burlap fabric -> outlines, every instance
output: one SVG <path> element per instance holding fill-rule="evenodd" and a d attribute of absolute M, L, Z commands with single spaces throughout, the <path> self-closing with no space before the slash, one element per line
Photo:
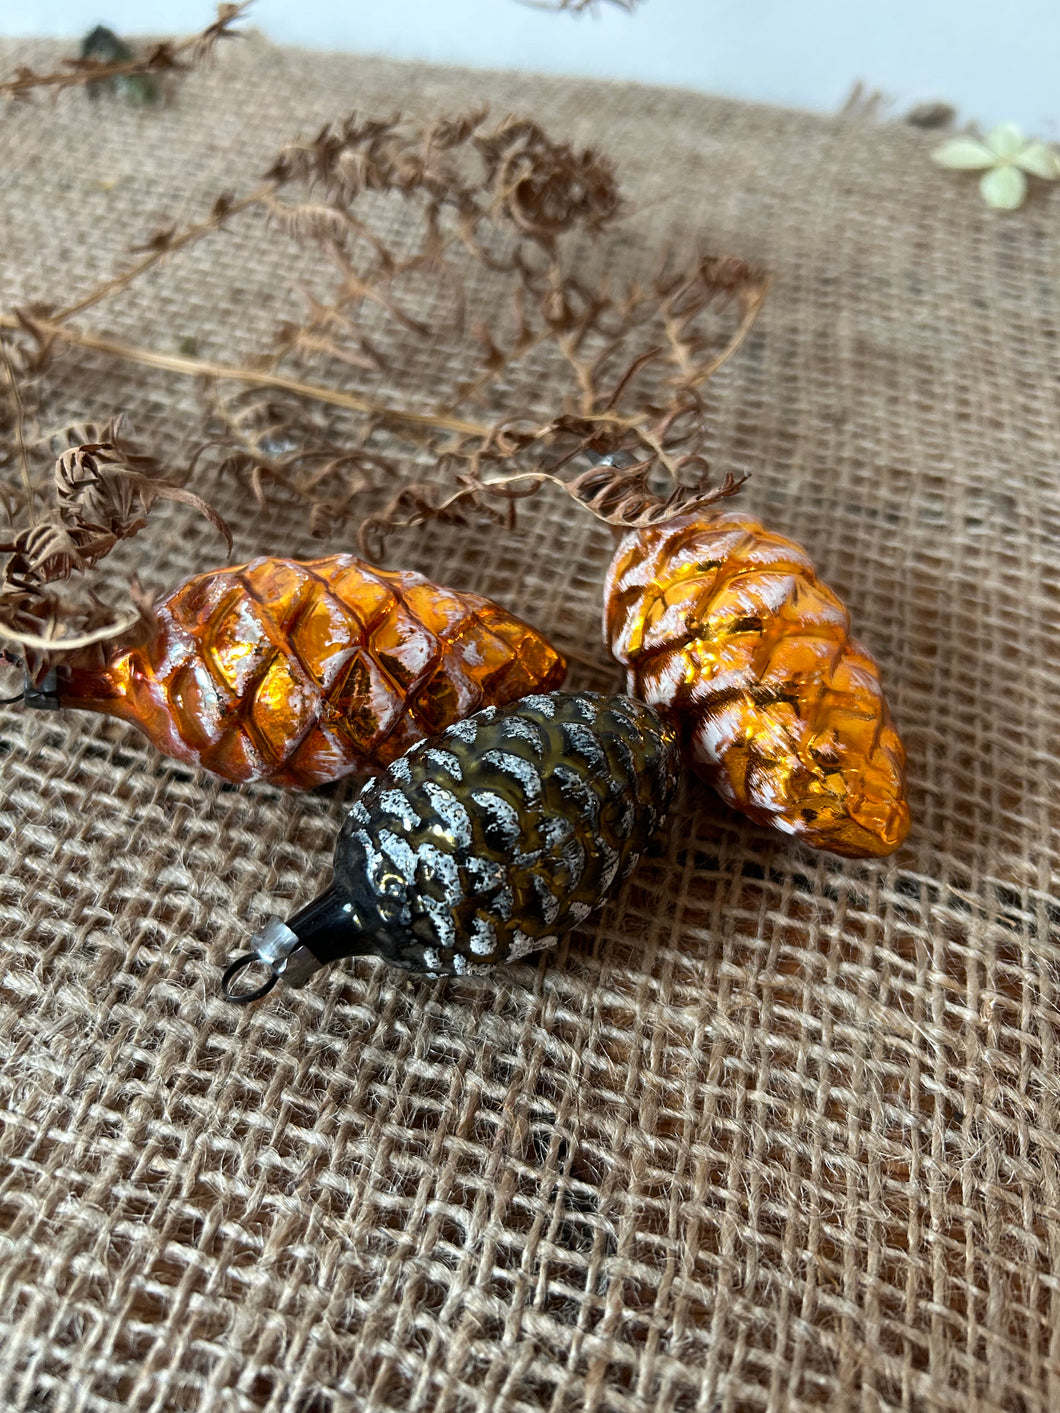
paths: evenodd
<path fill-rule="evenodd" d="M 247 182 L 282 140 L 349 109 L 435 113 L 487 100 L 611 151 L 653 240 L 680 225 L 770 268 L 774 287 L 755 335 L 715 385 L 710 453 L 717 467 L 752 473 L 745 503 L 809 546 L 880 660 L 909 751 L 914 833 L 893 861 L 845 864 L 767 836 L 688 787 L 668 832 L 616 901 L 552 957 L 478 981 L 406 984 L 375 962 L 350 964 L 244 1013 L 219 999 L 217 970 L 272 907 L 305 898 L 326 870 L 343 792 L 307 797 L 222 787 L 155 756 L 132 731 L 99 719 L 3 714 L 0 1216 L 0 1407 L 37 1413 L 242 1412 L 708 1413 L 821 1409 L 1045 1413 L 1060 1406 L 1060 1194 L 1057 1051 L 1056 755 L 1060 268 L 1055 191 L 1004 217 L 981 206 L 972 181 L 931 167 L 928 135 L 855 118 L 829 119 L 647 88 L 476 74 L 280 51 L 253 40 L 186 84 L 175 107 L 146 112 L 75 98 L 0 113 L 0 288 L 4 305 L 88 289 L 156 219 L 197 214 L 219 189 Z M 505 600 L 573 653 L 574 685 L 617 686 L 597 634 L 607 536 L 558 500 L 544 499 L 514 535 L 431 527 L 394 543 L 396 561 Z M 287 297 L 283 262 L 249 230 L 174 262 L 97 317 L 109 332 L 231 358 L 254 346 Z M 184 380 L 70 355 L 56 413 L 103 416 L 124 407 L 156 446 L 195 435 L 195 390 Z M 158 587 L 219 560 L 218 542 L 183 509 L 139 547 L 141 574 Z M 294 520 L 259 521 L 230 496 L 242 552 L 314 548 Z M 3 69 L 39 51 L 6 46 Z"/>

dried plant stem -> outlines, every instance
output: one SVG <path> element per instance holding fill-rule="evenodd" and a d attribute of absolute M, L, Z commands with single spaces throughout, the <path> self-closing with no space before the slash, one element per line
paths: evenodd
<path fill-rule="evenodd" d="M 245 15 L 254 0 L 225 0 L 217 6 L 216 19 L 204 29 L 178 42 L 166 40 L 156 43 L 145 56 L 102 62 L 91 59 L 65 60 L 63 68 L 51 73 L 38 73 L 22 66 L 12 79 L 0 82 L 0 97 L 23 98 L 32 90 L 49 88 L 55 91 L 127 78 L 156 74 L 181 75 L 209 58 L 220 40 L 240 34 L 232 26 Z"/>
<path fill-rule="evenodd" d="M 391 406 L 381 401 L 309 383 L 264 370 L 221 363 L 186 355 L 170 354 L 93 334 L 59 326 L 50 320 L 33 319 L 33 325 L 42 335 L 59 337 L 65 341 L 129 362 L 200 378 L 242 382 L 248 385 L 284 391 L 321 403 L 366 414 L 384 420 L 483 438 L 492 430 L 485 424 L 467 421 L 446 415 L 434 415 Z M 0 315 L 0 326 L 14 328 L 24 327 L 12 316 Z"/>
<path fill-rule="evenodd" d="M 63 324 L 106 299 L 135 280 L 170 254 L 192 244 L 219 228 L 222 223 L 231 217 L 254 206 L 265 204 L 275 193 L 276 185 L 270 182 L 238 201 L 216 204 L 209 218 L 168 237 L 138 263 L 99 286 L 83 299 L 49 316 L 48 323 L 56 325 Z"/>
<path fill-rule="evenodd" d="M 127 632 L 141 621 L 142 614 L 137 612 L 117 621 L 105 624 L 97 630 L 69 636 L 51 636 L 29 633 L 0 616 L 0 634 L 26 648 L 50 651 L 61 649 L 65 654 L 110 640 Z"/>
<path fill-rule="evenodd" d="M 101 83 L 121 78 L 141 76 L 154 72 L 157 66 L 141 58 L 85 66 L 80 72 L 77 68 L 46 74 L 21 74 L 0 84 L 0 96 L 9 97 L 22 96 L 31 89 L 44 88 L 63 89 L 83 85 L 90 82 Z M 185 49 L 184 44 L 171 51 L 174 57 Z M 167 63 L 166 68 L 175 67 Z"/>

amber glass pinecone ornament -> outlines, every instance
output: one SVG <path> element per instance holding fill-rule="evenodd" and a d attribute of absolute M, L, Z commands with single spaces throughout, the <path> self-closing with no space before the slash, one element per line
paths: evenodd
<path fill-rule="evenodd" d="M 31 705 L 83 708 L 134 722 L 163 753 L 234 782 L 264 781 L 305 790 L 360 770 L 383 767 L 411 745 L 487 704 L 500 704 L 562 683 L 566 663 L 536 631 L 486 598 L 440 588 L 413 571 L 380 571 L 347 554 L 305 562 L 270 557 L 190 578 L 155 606 L 153 631 L 147 643 L 118 650 L 101 669 L 59 668 L 52 691 L 26 693 Z"/>
<path fill-rule="evenodd" d="M 609 569 L 605 593 L 604 636 L 614 656 L 628 668 L 628 687 L 677 728 L 687 755 L 727 802 L 757 821 L 796 836 L 812 846 L 853 857 L 891 854 L 905 839 L 910 823 L 904 783 L 904 750 L 892 723 L 874 659 L 850 635 L 850 616 L 835 594 L 819 581 L 806 551 L 743 513 L 729 512 L 679 518 L 656 527 L 631 531 L 620 542 Z"/>
<path fill-rule="evenodd" d="M 266 994 L 280 978 L 299 986 L 318 968 L 345 956 L 376 955 L 398 968 L 431 976 L 482 971 L 551 945 L 603 902 L 616 882 L 628 875 L 668 807 L 676 785 L 679 754 L 675 733 L 641 702 L 588 692 L 535 694 L 503 709 L 488 707 L 413 748 L 363 788 L 342 826 L 336 846 L 333 882 L 286 924 L 274 917 L 253 939 L 253 950 L 231 963 L 222 982 L 227 998 L 242 1003 Z M 268 979 L 254 990 L 240 991 L 233 984 L 243 969 L 259 962 L 268 967 Z"/>

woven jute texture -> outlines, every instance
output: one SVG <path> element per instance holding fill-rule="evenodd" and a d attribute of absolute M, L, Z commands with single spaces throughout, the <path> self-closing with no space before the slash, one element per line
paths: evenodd
<path fill-rule="evenodd" d="M 1060 193 L 1040 186 L 1020 213 L 990 213 L 969 178 L 931 167 L 931 137 L 898 124 L 807 116 L 663 90 L 459 72 L 281 51 L 250 39 L 186 82 L 172 107 L 141 111 L 77 95 L 0 112 L 0 294 L 4 306 L 83 293 L 160 220 L 201 215 L 220 189 L 247 190 L 280 142 L 348 111 L 431 115 L 489 101 L 612 154 L 640 221 L 620 258 L 643 262 L 677 228 L 766 265 L 774 283 L 756 332 L 713 385 L 708 453 L 717 469 L 751 473 L 743 503 L 809 548 L 879 660 L 909 753 L 914 833 L 894 859 L 860 864 L 817 855 L 747 824 L 688 782 L 673 820 L 620 895 L 554 955 L 477 980 L 406 983 L 375 961 L 338 966 L 245 1012 L 220 999 L 218 971 L 268 913 L 305 900 L 324 880 L 346 789 L 304 796 L 222 786 L 158 757 L 132 730 L 104 720 L 3 711 L 0 918 L 0 1408 L 28 1413 L 411 1413 L 735 1413 L 816 1409 L 1047 1413 L 1060 1407 L 1060 1192 L 1056 751 L 1060 534 Z M 516 532 L 431 526 L 395 540 L 392 561 L 502 600 L 572 653 L 574 686 L 617 687 L 597 628 L 608 535 L 556 495 L 526 506 Z M 286 306 L 288 279 L 279 248 L 252 221 L 168 264 L 82 322 L 117 337 L 234 360 L 252 349 Z M 70 353 L 51 375 L 54 416 L 104 417 L 124 408 L 154 448 L 179 448 L 198 434 L 197 391 L 187 379 Z M 136 543 L 141 578 L 159 589 L 224 557 L 212 530 L 175 508 Z M 238 551 L 323 552 L 295 516 L 258 519 L 232 492 L 222 506 L 238 528 Z M 4 69 L 51 53 L 26 44 L 0 49 Z"/>

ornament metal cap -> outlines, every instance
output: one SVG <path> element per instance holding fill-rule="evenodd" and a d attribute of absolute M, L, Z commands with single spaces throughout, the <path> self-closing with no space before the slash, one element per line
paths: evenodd
<path fill-rule="evenodd" d="M 246 1004 L 266 996 L 281 979 L 294 987 L 302 987 L 312 975 L 339 955 L 350 955 L 350 926 L 356 924 L 350 904 L 333 884 L 285 923 L 274 915 L 251 939 L 252 949 L 234 960 L 222 976 L 222 991 L 226 999 L 236 1004 Z M 235 989 L 236 978 L 247 968 L 258 963 L 266 965 L 271 973 L 258 988 L 245 991 Z"/>

